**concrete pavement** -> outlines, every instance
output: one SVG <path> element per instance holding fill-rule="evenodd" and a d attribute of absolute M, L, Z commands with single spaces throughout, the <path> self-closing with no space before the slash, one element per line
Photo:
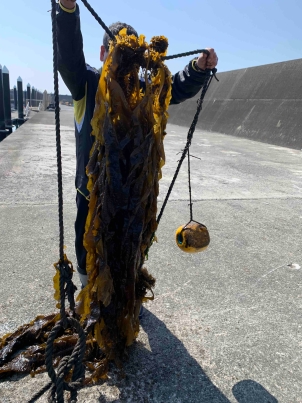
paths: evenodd
<path fill-rule="evenodd" d="M 120 379 L 113 366 L 108 382 L 80 391 L 79 402 L 166 403 L 268 403 L 301 403 L 302 360 L 301 277 L 302 271 L 290 263 L 302 264 L 301 232 L 302 214 L 302 168 L 300 151 L 255 142 L 240 138 L 196 130 L 191 153 L 202 160 L 192 158 L 192 181 L 194 218 L 207 225 L 212 240 L 208 251 L 194 255 L 185 255 L 175 246 L 174 233 L 177 227 L 189 220 L 187 174 L 184 165 L 171 196 L 158 231 L 158 243 L 151 248 L 146 267 L 157 279 L 154 302 L 148 304 L 138 341 L 129 350 L 129 360 L 125 365 L 126 379 Z M 0 144 L 0 216 L 1 232 L 0 335 L 10 331 L 39 315 L 54 311 L 52 280 L 54 272 L 51 264 L 58 260 L 58 233 L 54 113 L 46 111 L 38 113 Z M 63 167 L 65 242 L 69 259 L 75 262 L 73 221 L 75 216 L 75 193 L 74 186 L 75 154 L 72 109 L 63 106 L 61 116 Z M 49 380 L 44 373 L 34 379 L 17 377 L 0 382 L 0 403 L 23 402 Z M 177 163 L 178 153 L 185 142 L 186 129 L 169 124 L 166 140 L 167 163 L 162 174 L 160 201 L 164 197 Z M 45 396 L 38 402 L 46 402 Z"/>

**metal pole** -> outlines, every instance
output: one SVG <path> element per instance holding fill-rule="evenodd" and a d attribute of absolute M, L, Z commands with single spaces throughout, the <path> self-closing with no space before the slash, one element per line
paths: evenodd
<path fill-rule="evenodd" d="M 30 107 L 31 105 L 32 107 L 31 103 L 30 93 L 31 91 L 30 84 L 28 82 L 27 87 L 27 100 L 26 105 L 28 101 Z"/>
<path fill-rule="evenodd" d="M 18 77 L 17 81 L 18 93 L 18 118 L 23 122 L 24 122 L 24 118 L 23 103 L 23 85 L 21 77 Z"/>
<path fill-rule="evenodd" d="M 5 67 L 7 66 L 4 66 L 2 71 L 3 77 L 3 84 L 4 100 L 5 120 L 6 129 L 8 129 L 8 134 L 12 133 L 12 129 L 11 108 L 10 91 L 9 70 Z"/>
<path fill-rule="evenodd" d="M 31 107 L 35 106 L 34 105 L 34 88 L 32 85 L 31 92 Z"/>
<path fill-rule="evenodd" d="M 16 111 L 17 109 L 17 90 L 15 85 L 14 87 L 14 107 Z"/>
<path fill-rule="evenodd" d="M 37 89 L 33 88 L 33 107 L 36 107 L 36 90 Z"/>
<path fill-rule="evenodd" d="M 3 84 L 2 71 L 2 67 L 0 64 L 0 131 L 5 131 L 5 118 L 4 101 L 4 97 Z"/>

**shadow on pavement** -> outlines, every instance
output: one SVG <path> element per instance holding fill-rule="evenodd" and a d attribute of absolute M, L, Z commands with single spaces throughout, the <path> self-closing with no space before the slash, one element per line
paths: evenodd
<path fill-rule="evenodd" d="M 129 350 L 129 360 L 124 367 L 127 377 L 116 384 L 120 393 L 119 399 L 111 403 L 122 403 L 126 402 L 139 403 L 230 403 L 229 399 L 215 386 L 199 364 L 188 352 L 181 341 L 176 338 L 168 329 L 165 324 L 149 311 L 145 309 L 144 316 L 140 324 L 148 336 L 151 352 L 140 342 L 135 343 Z M 234 395 L 239 403 L 277 403 L 276 399 L 272 396 L 259 384 L 253 381 L 247 380 L 238 383 L 233 388 Z M 99 403 L 104 401 L 101 397 Z"/>
<path fill-rule="evenodd" d="M 145 348 L 142 343 L 138 342 L 130 349 L 129 354 L 130 358 L 124 367 L 127 378 L 118 386 L 120 391 L 120 398 L 114 402 L 118 402 L 149 403 L 184 403 L 182 402 L 191 403 L 231 403 L 216 386 L 211 381 L 195 359 L 190 356 L 182 342 L 175 337 L 167 328 L 166 325 L 150 312 L 145 309 L 144 317 L 141 322 L 142 327 L 148 336 L 151 351 Z"/>
<path fill-rule="evenodd" d="M 236 384 L 232 389 L 234 397 L 237 399 L 238 403 L 278 403 L 278 400 L 274 397 L 265 389 L 258 383 L 254 381 L 250 380 L 245 380 Z"/>

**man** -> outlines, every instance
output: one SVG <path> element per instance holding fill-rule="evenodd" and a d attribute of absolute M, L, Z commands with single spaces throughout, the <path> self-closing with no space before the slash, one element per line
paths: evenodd
<path fill-rule="evenodd" d="M 88 212 L 88 202 L 89 198 L 87 187 L 86 165 L 89 159 L 89 154 L 95 138 L 91 136 L 92 129 L 90 123 L 93 116 L 95 105 L 95 97 L 100 76 L 99 72 L 85 63 L 82 35 L 80 29 L 80 19 L 79 8 L 75 0 L 60 0 L 57 10 L 58 54 L 58 69 L 65 83 L 71 92 L 74 102 L 76 149 L 76 162 L 77 162 L 75 183 L 77 191 L 76 201 L 77 205 L 77 216 L 75 224 L 75 245 L 79 275 L 83 286 L 87 285 L 86 260 L 86 251 L 83 245 L 83 240 L 85 229 L 85 224 Z M 205 78 L 209 73 L 208 69 L 212 69 L 217 65 L 218 59 L 214 49 L 208 47 L 209 56 L 202 53 L 199 57 L 191 61 L 184 69 L 173 76 L 171 104 L 177 104 L 196 95 L 203 85 Z M 136 31 L 129 25 L 117 22 L 109 27 L 113 34 L 117 35 L 122 28 L 127 27 L 127 34 L 133 34 L 138 36 Z M 100 53 L 100 59 L 103 63 L 108 55 L 110 37 L 105 33 Z"/>

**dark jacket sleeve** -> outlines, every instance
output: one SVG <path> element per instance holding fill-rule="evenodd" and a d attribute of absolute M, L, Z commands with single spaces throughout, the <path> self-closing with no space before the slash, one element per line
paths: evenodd
<path fill-rule="evenodd" d="M 87 72 L 83 50 L 83 41 L 80 26 L 80 14 L 78 4 L 75 11 L 69 13 L 63 10 L 58 3 L 57 8 L 57 38 L 58 60 L 58 69 L 64 82 L 70 91 L 74 100 L 81 100 L 85 94 L 85 88 L 87 77 L 86 78 Z"/>
<path fill-rule="evenodd" d="M 203 72 L 196 71 L 193 67 L 191 61 L 184 69 L 173 75 L 172 80 L 172 96 L 170 104 L 178 104 L 186 100 L 195 96 L 199 92 L 202 87 L 206 77 L 211 73 L 207 71 Z"/>

